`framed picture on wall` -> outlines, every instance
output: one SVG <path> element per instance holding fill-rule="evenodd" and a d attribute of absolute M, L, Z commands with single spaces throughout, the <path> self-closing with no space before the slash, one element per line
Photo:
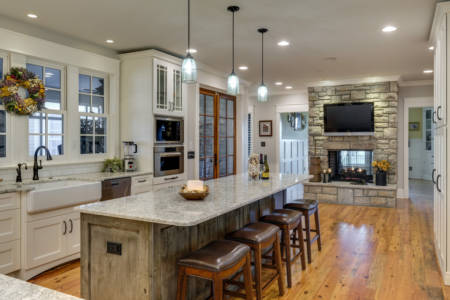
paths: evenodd
<path fill-rule="evenodd" d="M 271 137 L 272 135 L 272 121 L 270 120 L 262 120 L 264 121 L 259 121 L 259 136 L 262 137 Z"/>
<path fill-rule="evenodd" d="M 412 131 L 416 131 L 420 130 L 420 122 L 409 122 L 409 130 Z"/>

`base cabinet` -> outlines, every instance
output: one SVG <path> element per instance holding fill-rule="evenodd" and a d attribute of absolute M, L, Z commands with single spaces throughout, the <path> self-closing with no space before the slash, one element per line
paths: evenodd
<path fill-rule="evenodd" d="M 80 215 L 77 211 L 72 213 L 46 218 L 27 223 L 26 242 L 26 248 L 27 253 L 26 258 L 27 261 L 26 268 L 30 269 L 71 255 L 80 252 Z"/>
<path fill-rule="evenodd" d="M 9 241 L 11 242 L 0 243 L 0 274 L 7 274 L 20 269 L 20 240 Z"/>

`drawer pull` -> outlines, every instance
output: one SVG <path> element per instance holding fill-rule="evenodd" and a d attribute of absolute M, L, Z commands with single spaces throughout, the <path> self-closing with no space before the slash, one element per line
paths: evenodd
<path fill-rule="evenodd" d="M 165 178 L 164 180 L 166 181 L 170 180 L 174 180 L 178 178 L 178 176 L 174 176 L 174 177 Z"/>
<path fill-rule="evenodd" d="M 63 235 L 66 235 L 67 233 L 67 223 L 64 219 L 63 223 L 64 225 L 64 230 Z"/>
<path fill-rule="evenodd" d="M 137 181 L 139 182 L 137 183 L 144 183 L 148 181 L 146 179 L 142 179 Z"/>
<path fill-rule="evenodd" d="M 69 218 L 70 228 L 69 233 L 72 233 L 73 231 L 73 221 L 70 219 Z"/>
<path fill-rule="evenodd" d="M 440 111 L 442 108 L 442 106 L 438 106 L 436 115 L 438 120 L 442 120 L 441 116 L 440 115 Z"/>

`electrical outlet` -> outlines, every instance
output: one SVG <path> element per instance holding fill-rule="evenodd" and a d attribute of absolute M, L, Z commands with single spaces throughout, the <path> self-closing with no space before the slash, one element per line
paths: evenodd
<path fill-rule="evenodd" d="M 113 254 L 121 256 L 122 254 L 122 244 L 120 243 L 111 242 L 107 241 L 107 253 Z"/>

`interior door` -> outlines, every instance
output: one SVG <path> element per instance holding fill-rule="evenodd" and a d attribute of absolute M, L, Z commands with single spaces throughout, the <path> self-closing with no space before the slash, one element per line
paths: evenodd
<path fill-rule="evenodd" d="M 235 106 L 235 97 L 203 89 L 200 89 L 200 96 L 199 131 L 200 132 L 199 171 L 199 179 L 206 180 L 235 174 L 236 164 L 236 140 L 235 135 L 236 129 Z"/>

